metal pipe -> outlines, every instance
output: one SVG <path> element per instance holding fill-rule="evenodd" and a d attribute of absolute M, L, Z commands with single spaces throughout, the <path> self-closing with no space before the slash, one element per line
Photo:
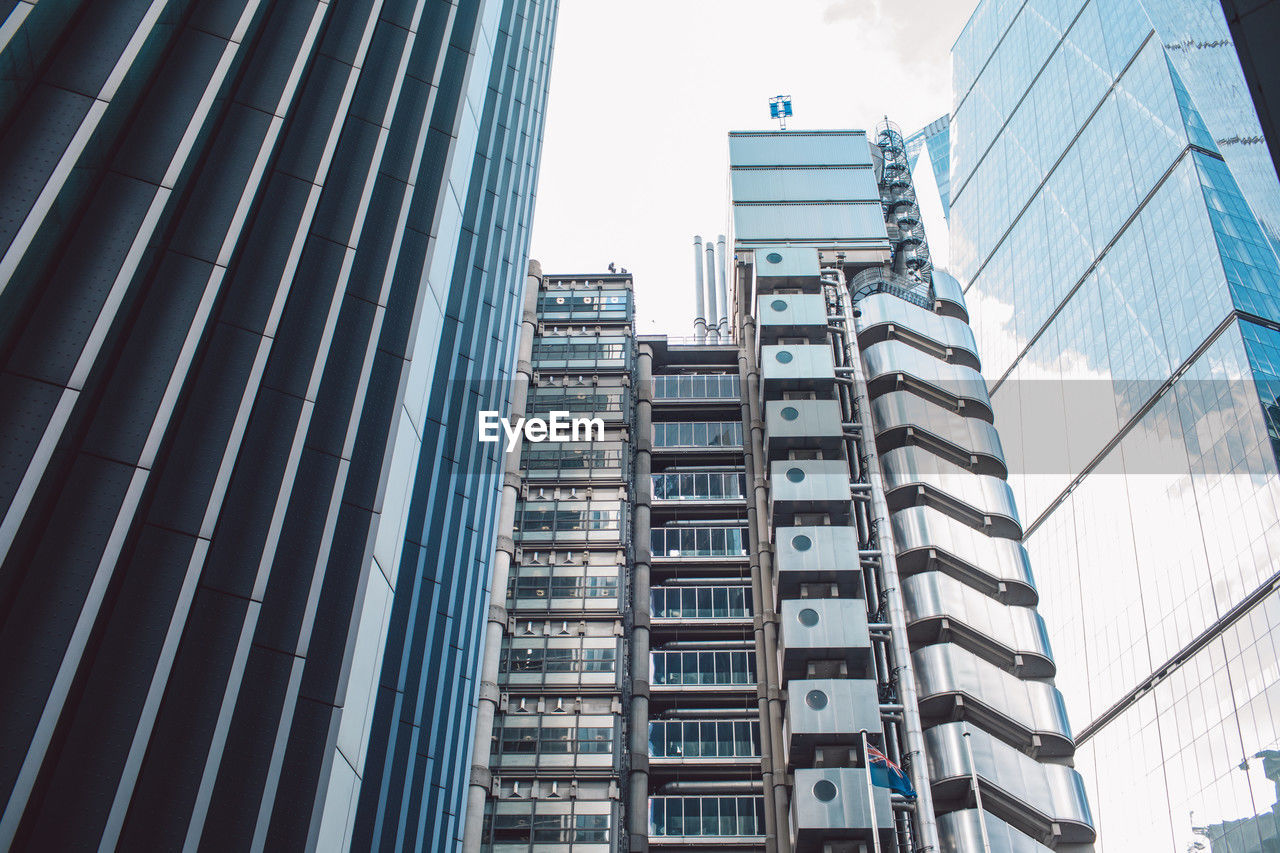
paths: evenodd
<path fill-rule="evenodd" d="M 720 316 L 718 326 L 721 339 L 726 342 L 730 339 L 729 316 L 729 309 L 726 284 L 727 266 L 729 259 L 726 253 L 726 235 L 720 234 L 717 241 L 719 261 L 716 265 L 718 296 L 719 294 Z"/>
<path fill-rule="evenodd" d="M 701 236 L 697 235 L 694 239 L 695 261 L 695 283 L 696 303 L 695 328 L 695 340 L 700 343 L 705 342 L 707 335 L 707 329 L 704 286 L 703 281 L 703 256 Z"/>
<path fill-rule="evenodd" d="M 490 577 L 488 619 L 486 627 L 465 820 L 463 853 L 480 853 L 485 805 L 492 781 L 490 768 L 493 725 L 500 693 L 498 686 L 501 646 L 507 623 L 506 597 L 510 567 L 514 554 L 513 536 L 516 504 L 520 483 L 520 453 L 518 448 L 505 454 L 503 483 L 497 528 L 497 543 Z M 536 313 L 537 298 L 542 280 L 542 271 L 537 261 L 530 261 L 526 279 L 517 364 L 511 393 L 510 410 L 513 416 L 525 414 L 529 386 L 532 376 L 532 353 L 537 322 Z"/>
<path fill-rule="evenodd" d="M 709 239 L 705 245 L 706 286 L 707 304 L 707 337 L 710 342 L 719 342 L 720 338 L 719 323 L 719 315 L 715 282 L 715 250 L 714 245 Z"/>

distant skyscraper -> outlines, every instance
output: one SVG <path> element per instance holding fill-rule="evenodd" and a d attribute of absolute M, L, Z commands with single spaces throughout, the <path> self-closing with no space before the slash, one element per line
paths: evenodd
<path fill-rule="evenodd" d="M 1280 171 L 1280 59 L 1274 47 L 1280 41 L 1280 0 L 1220 0 L 1240 64 L 1249 88 L 1263 133 L 1266 138 L 1273 164 Z"/>
<path fill-rule="evenodd" d="M 634 335 L 632 281 L 624 274 L 538 275 L 531 281 L 514 414 L 599 417 L 605 429 L 601 440 L 529 442 L 509 456 L 496 553 L 464 850 L 512 853 L 570 845 L 578 853 L 656 850 L 823 851 L 1033 851 L 1092 842 L 1094 833 L 1082 781 L 1070 765 L 1074 747 L 1044 629 L 999 441 L 958 282 L 931 267 L 903 138 L 888 124 L 871 141 L 863 131 L 742 132 L 730 134 L 733 240 L 695 246 L 700 315 L 694 340 Z"/>
<path fill-rule="evenodd" d="M 0 95 L 0 441 L 0 849 L 338 849 L 445 849 L 460 838 L 477 660 L 500 470 L 497 450 L 474 442 L 476 411 L 503 408 L 513 364 L 556 3 L 552 0 L 464 0 L 460 2 L 10 2 L 0 34 L 5 73 Z"/>
<path fill-rule="evenodd" d="M 1011 463 L 1059 669 L 1059 682 L 1078 730 L 1079 755 L 1105 850 L 1274 850 L 1274 769 L 1280 722 L 1280 673 L 1276 667 L 1280 617 L 1280 475 L 1277 471 L 1275 403 L 1280 390 L 1280 270 L 1273 250 L 1280 225 L 1280 188 L 1217 0 L 1033 0 L 1024 3 L 983 0 L 955 44 L 951 132 L 950 262 L 964 285 L 1001 434 Z"/>
<path fill-rule="evenodd" d="M 950 211 L 950 147 L 949 116 L 944 115 L 906 138 L 905 142 L 910 167 L 915 171 L 921 150 L 927 150 L 944 217 L 949 219 Z"/>

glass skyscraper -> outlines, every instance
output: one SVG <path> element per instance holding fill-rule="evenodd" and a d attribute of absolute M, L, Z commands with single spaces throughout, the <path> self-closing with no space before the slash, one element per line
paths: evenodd
<path fill-rule="evenodd" d="M 1218 2 L 1210 0 L 984 0 L 953 47 L 950 261 L 964 287 L 1019 502 L 1079 750 L 1077 763 L 1090 791 L 1102 850 L 1275 850 L 1280 709 L 1280 474 L 1276 471 L 1280 429 L 1280 273 L 1273 248 L 1280 224 L 1280 190 Z"/>
<path fill-rule="evenodd" d="M 460 841 L 485 594 L 501 470 L 496 447 L 474 444 L 476 412 L 504 407 L 513 369 L 556 4 L 554 0 L 342 1 L 123 0 L 119 2 L 3 3 L 0 38 L 0 618 L 0 849 L 445 849 Z"/>

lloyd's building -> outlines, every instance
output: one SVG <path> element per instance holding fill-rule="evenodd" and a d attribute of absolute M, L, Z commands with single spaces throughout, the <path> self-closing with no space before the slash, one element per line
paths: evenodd
<path fill-rule="evenodd" d="M 694 338 L 636 337 L 628 275 L 531 275 L 513 415 L 558 409 L 606 419 L 605 442 L 528 444 L 508 457 L 472 769 L 467 838 L 470 850 L 515 850 L 934 851 L 1082 850 L 1096 841 L 1044 625 L 963 296 L 955 279 L 931 265 L 901 133 L 886 123 L 870 139 L 864 131 L 739 132 L 730 135 L 733 236 L 695 247 L 699 316 Z"/>

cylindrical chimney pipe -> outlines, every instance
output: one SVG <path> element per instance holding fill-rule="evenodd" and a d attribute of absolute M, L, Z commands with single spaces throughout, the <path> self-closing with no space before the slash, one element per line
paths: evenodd
<path fill-rule="evenodd" d="M 707 328 L 708 338 L 713 342 L 719 342 L 719 314 L 717 307 L 715 277 L 715 252 L 714 245 L 709 239 L 705 245 L 706 269 L 707 314 Z"/>
<path fill-rule="evenodd" d="M 702 253 L 702 242 L 699 234 L 694 239 L 695 258 L 696 300 L 695 333 L 695 340 L 699 342 L 705 341 L 707 332 L 707 317 L 705 307 L 705 296 L 703 278 Z"/>
<path fill-rule="evenodd" d="M 718 245 L 719 261 L 716 268 L 717 276 L 717 285 L 719 297 L 720 315 L 719 328 L 721 339 L 727 341 L 730 337 L 729 332 L 731 325 L 730 317 L 731 313 L 727 296 L 727 278 L 728 256 L 726 252 L 726 235 L 720 234 L 717 241 Z"/>

